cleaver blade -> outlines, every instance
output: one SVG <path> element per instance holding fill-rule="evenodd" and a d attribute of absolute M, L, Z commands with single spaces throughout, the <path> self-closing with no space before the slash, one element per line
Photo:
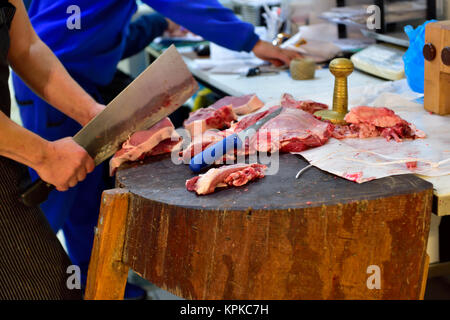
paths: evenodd
<path fill-rule="evenodd" d="M 93 119 L 73 137 L 74 141 L 84 148 L 94 160 L 96 166 L 115 154 L 125 140 L 134 132 L 147 129 L 151 127 L 172 113 L 185 103 L 198 89 L 198 85 L 176 48 L 172 45 L 154 62 L 144 71 L 112 101 L 108 104 L 104 110 Z M 21 196 L 22 202 L 29 206 L 35 206 L 45 201 L 50 193 L 55 187 L 39 179 L 30 186 Z"/>

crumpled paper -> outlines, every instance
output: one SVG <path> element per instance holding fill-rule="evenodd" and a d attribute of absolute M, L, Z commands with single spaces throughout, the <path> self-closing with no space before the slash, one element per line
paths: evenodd
<path fill-rule="evenodd" d="M 413 173 L 433 177 L 450 174 L 450 116 L 441 116 L 430 113 L 423 109 L 423 105 L 410 101 L 403 96 L 388 91 L 377 98 L 371 106 L 384 106 L 390 108 L 401 117 L 426 133 L 427 138 L 414 140 L 406 139 L 399 143 L 393 140 L 389 141 L 382 137 L 363 139 L 351 139 L 339 140 L 332 138 L 325 145 L 299 153 L 314 166 L 320 169 L 355 182 L 360 183 L 389 176 Z"/>
<path fill-rule="evenodd" d="M 324 24 L 319 25 L 309 26 L 303 26 L 299 27 L 299 32 L 286 41 L 281 46 L 281 48 L 292 50 L 296 51 L 313 60 L 318 63 L 330 60 L 335 57 L 341 52 L 341 48 L 334 44 L 333 42 L 327 34 L 329 29 L 328 25 Z M 298 46 L 295 44 L 302 39 L 306 40 L 306 44 Z"/>

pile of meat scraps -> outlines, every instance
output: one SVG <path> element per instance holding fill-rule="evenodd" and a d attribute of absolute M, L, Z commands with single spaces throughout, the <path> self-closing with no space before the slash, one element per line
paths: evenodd
<path fill-rule="evenodd" d="M 336 125 L 333 132 L 333 137 L 338 139 L 353 138 L 359 138 L 361 139 L 375 137 L 385 137 L 388 141 L 392 139 L 400 143 L 405 138 L 414 139 L 419 138 L 423 138 L 427 135 L 416 128 L 413 124 L 409 123 L 401 118 L 393 111 L 387 108 L 379 108 L 363 106 L 352 108 L 344 120 L 349 124 L 345 125 Z"/>

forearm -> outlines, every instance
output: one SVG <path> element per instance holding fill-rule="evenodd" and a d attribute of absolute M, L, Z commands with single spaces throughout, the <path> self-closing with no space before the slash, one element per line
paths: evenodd
<path fill-rule="evenodd" d="M 100 108 L 93 98 L 88 95 L 70 76 L 63 66 L 46 45 L 42 42 L 33 29 L 21 0 L 9 0 L 17 9 L 10 28 L 10 49 L 8 55 L 8 59 L 11 66 L 17 73 L 29 86 L 33 91 L 50 104 L 78 122 L 83 125 L 90 121 L 93 115 L 97 114 Z"/>
<path fill-rule="evenodd" d="M 244 22 L 238 19 L 231 10 L 224 7 L 216 0 L 199 0 L 195 1 L 175 0 L 143 0 L 160 13 L 194 33 L 202 36 L 206 39 L 232 50 L 239 51 L 252 51 L 259 38 L 254 31 L 254 27 L 249 23 Z"/>
<path fill-rule="evenodd" d="M 16 124 L 2 112 L 0 112 L 0 155 L 14 160 L 35 169 L 41 165 L 45 160 L 45 152 L 48 148 L 48 142 L 37 135 Z"/>
<path fill-rule="evenodd" d="M 42 41 L 37 40 L 30 46 L 29 50 L 13 57 L 10 62 L 12 67 L 16 72 L 31 89 L 44 100 L 84 126 L 94 116 L 97 105 L 96 101 L 85 92 L 70 76 L 63 66 L 46 45 Z"/>

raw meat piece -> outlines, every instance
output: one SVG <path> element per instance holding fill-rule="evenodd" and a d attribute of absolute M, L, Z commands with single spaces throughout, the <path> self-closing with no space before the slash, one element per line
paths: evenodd
<path fill-rule="evenodd" d="M 223 131 L 209 130 L 205 132 L 201 135 L 196 136 L 193 141 L 184 150 L 180 152 L 180 155 L 184 164 L 189 164 L 191 159 L 196 155 L 203 151 L 209 147 L 221 141 L 228 136 L 234 133 L 232 130 L 228 129 Z M 236 160 L 236 155 L 248 155 L 248 141 L 246 141 L 246 147 L 240 150 L 236 150 L 225 155 L 222 160 L 219 160 L 214 163 L 218 164 L 224 164 L 227 160 L 232 161 Z"/>
<path fill-rule="evenodd" d="M 264 103 L 254 94 L 245 95 L 240 97 L 227 96 L 219 100 L 209 107 L 216 109 L 220 108 L 224 106 L 231 105 L 234 112 L 238 115 L 245 115 L 256 111 L 263 107 Z"/>
<path fill-rule="evenodd" d="M 201 135 L 193 136 L 191 144 L 185 148 L 181 155 L 185 164 L 189 163 L 190 159 L 199 153 L 206 149 L 211 145 L 216 143 L 222 140 L 229 135 L 239 132 L 246 129 L 270 113 L 274 111 L 280 107 L 276 106 L 266 111 L 261 112 L 247 116 L 238 122 L 234 123 L 229 129 L 222 131 L 211 129 L 206 131 Z M 248 150 L 248 147 L 245 149 Z"/>
<path fill-rule="evenodd" d="M 237 120 L 237 117 L 233 110 L 232 105 L 226 105 L 217 109 L 212 107 L 203 108 L 191 113 L 188 119 L 184 122 L 184 126 L 190 133 L 192 137 L 195 135 L 201 134 L 209 129 L 220 129 L 229 128 L 232 122 L 233 121 Z"/>
<path fill-rule="evenodd" d="M 427 135 L 416 128 L 413 124 L 409 123 L 398 116 L 394 111 L 387 108 L 383 108 L 360 106 L 351 109 L 349 113 L 345 116 L 345 121 L 349 123 L 348 125 L 336 125 L 334 129 L 333 136 L 338 139 L 351 138 L 366 138 L 382 136 L 388 140 L 394 139 L 398 142 L 402 142 L 402 138 L 423 138 Z"/>
<path fill-rule="evenodd" d="M 320 121 L 311 114 L 299 109 L 291 108 L 284 108 L 281 114 L 268 122 L 260 129 L 256 135 L 252 137 L 250 143 L 251 147 L 260 152 L 300 152 L 309 148 L 321 146 L 327 142 L 331 135 L 333 130 L 332 124 Z"/>
<path fill-rule="evenodd" d="M 146 157 L 170 152 L 182 144 L 181 137 L 177 134 L 173 125 L 169 118 L 166 118 L 161 121 L 149 129 L 144 131 L 139 131 L 131 135 L 128 140 L 123 143 L 122 148 L 118 151 L 116 153 L 110 161 L 110 173 L 112 176 L 120 165 L 128 161 L 134 161 L 141 160 Z"/>
<path fill-rule="evenodd" d="M 320 146 L 327 142 L 333 130 L 333 125 L 319 120 L 312 115 L 299 109 L 293 108 L 284 108 L 281 114 L 267 123 L 258 131 L 257 135 L 250 137 L 250 142 L 246 139 L 246 146 L 237 154 L 252 154 L 257 151 L 264 152 L 300 152 L 308 148 Z M 183 159 L 186 164 L 191 158 L 211 145 L 220 141 L 228 135 L 235 132 L 239 132 L 246 129 L 258 121 L 279 108 L 279 106 L 274 106 L 268 110 L 255 114 L 246 116 L 240 121 L 235 124 L 228 130 L 219 132 L 206 132 L 192 143 L 183 153 Z"/>
<path fill-rule="evenodd" d="M 207 173 L 198 176 L 186 181 L 186 187 L 188 191 L 193 191 L 200 195 L 206 195 L 214 192 L 217 187 L 222 187 L 233 186 L 238 187 L 246 184 L 250 181 L 265 177 L 264 173 L 268 166 L 257 164 L 236 164 L 238 165 L 222 166 L 224 167 L 210 169 Z"/>
<path fill-rule="evenodd" d="M 226 136 L 225 131 L 211 130 L 207 130 L 201 135 L 194 136 L 193 140 L 181 153 L 182 158 L 184 163 L 187 165 L 192 157 L 206 149 L 211 145 L 223 140 Z"/>
<path fill-rule="evenodd" d="M 285 93 L 282 97 L 281 104 L 282 107 L 294 108 L 302 110 L 309 113 L 313 114 L 318 111 L 322 110 L 326 110 L 329 109 L 328 105 L 327 105 L 310 100 L 300 101 L 295 100 L 293 96 L 289 94 Z"/>
<path fill-rule="evenodd" d="M 207 130 L 201 135 L 194 136 L 190 145 L 184 149 L 181 155 L 184 163 L 189 163 L 190 159 L 210 146 L 222 140 L 229 135 L 239 132 L 246 129 L 270 113 L 278 109 L 280 106 L 274 106 L 268 110 L 254 114 L 248 115 L 238 122 L 234 123 L 229 129 L 223 131 L 213 130 Z M 246 141 L 245 154 L 249 154 L 249 150 L 248 141 Z"/>

